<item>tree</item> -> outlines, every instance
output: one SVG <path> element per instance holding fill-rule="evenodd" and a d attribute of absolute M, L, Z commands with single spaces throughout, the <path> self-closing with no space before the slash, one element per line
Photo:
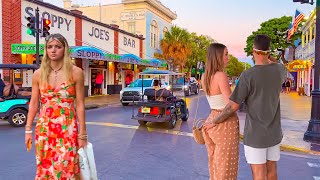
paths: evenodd
<path fill-rule="evenodd" d="M 201 35 L 199 36 L 198 37 L 196 33 L 192 33 L 190 34 L 191 48 L 191 54 L 189 55 L 185 65 L 186 68 L 188 73 L 191 74 L 191 69 L 194 67 L 196 67 L 198 62 L 205 62 L 206 57 L 207 49 L 211 42 L 211 39 L 209 39 L 205 36 Z"/>
<path fill-rule="evenodd" d="M 251 64 L 250 64 L 246 62 L 240 62 L 244 68 L 244 70 L 246 70 L 252 67 Z"/>
<path fill-rule="evenodd" d="M 262 23 L 257 31 L 252 32 L 252 34 L 248 37 L 247 38 L 247 44 L 245 49 L 244 49 L 248 56 L 252 55 L 252 50 L 254 37 L 259 34 L 264 34 L 268 35 L 271 39 L 272 43 L 271 44 L 271 48 L 272 54 L 275 54 L 278 50 L 282 52 L 282 58 L 284 61 L 284 51 L 287 47 L 292 46 L 294 50 L 295 48 L 294 41 L 301 37 L 301 32 L 299 28 L 301 28 L 302 24 L 300 23 L 298 30 L 291 38 L 289 42 L 287 42 L 287 35 L 289 26 L 292 21 L 292 17 L 286 16 L 284 16 L 280 18 L 274 18 Z"/>
<path fill-rule="evenodd" d="M 162 58 L 166 59 L 167 60 L 173 60 L 173 63 L 174 67 L 179 64 L 182 70 L 190 53 L 191 55 L 190 35 L 187 30 L 180 28 L 177 26 L 173 26 L 169 32 L 166 32 L 164 37 L 161 41 L 160 44 L 162 52 Z"/>
<path fill-rule="evenodd" d="M 245 67 L 244 63 L 239 61 L 237 58 L 231 55 L 230 55 L 229 59 L 229 63 L 227 67 L 226 68 L 226 73 L 227 73 L 229 77 L 233 77 L 240 76 L 240 74 L 244 71 Z M 251 67 L 250 64 L 249 66 Z"/>

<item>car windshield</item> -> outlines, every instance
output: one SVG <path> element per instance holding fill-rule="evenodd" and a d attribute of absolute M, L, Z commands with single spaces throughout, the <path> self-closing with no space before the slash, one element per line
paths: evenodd
<path fill-rule="evenodd" d="M 139 80 L 135 80 L 135 81 L 131 83 L 129 87 L 142 87 L 142 83 L 143 81 L 143 86 L 146 87 L 151 87 L 152 81 L 153 80 L 143 80 L 142 82 L 142 79 L 137 79 Z"/>
<path fill-rule="evenodd" d="M 176 85 L 183 85 L 184 83 L 184 79 L 182 76 L 181 78 L 175 79 L 173 80 L 173 84 Z M 185 83 L 186 83 L 186 82 L 185 81 Z"/>

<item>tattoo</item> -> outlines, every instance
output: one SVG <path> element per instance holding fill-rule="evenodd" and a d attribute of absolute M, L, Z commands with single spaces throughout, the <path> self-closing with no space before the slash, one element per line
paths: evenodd
<path fill-rule="evenodd" d="M 227 119 L 232 115 L 235 113 L 233 109 L 232 108 L 231 104 L 228 104 L 222 111 L 222 112 L 215 117 L 212 121 L 215 125 L 216 124 L 221 123 L 225 121 Z"/>

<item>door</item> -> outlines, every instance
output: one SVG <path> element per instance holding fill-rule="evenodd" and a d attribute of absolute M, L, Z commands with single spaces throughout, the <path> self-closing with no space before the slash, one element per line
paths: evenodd
<path fill-rule="evenodd" d="M 103 69 L 103 77 L 102 90 L 102 94 L 107 94 L 107 72 L 108 74 L 107 69 Z"/>

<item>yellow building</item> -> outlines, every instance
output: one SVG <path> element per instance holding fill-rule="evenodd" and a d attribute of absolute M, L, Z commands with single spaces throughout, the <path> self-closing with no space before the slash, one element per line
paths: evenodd
<path fill-rule="evenodd" d="M 311 13 L 302 27 L 302 31 L 301 44 L 296 48 L 295 55 L 296 60 L 292 62 L 290 62 L 289 66 L 291 71 L 293 71 L 297 72 L 297 91 L 299 87 L 304 89 L 304 91 L 307 96 L 311 96 L 311 92 L 313 89 L 312 85 L 314 81 L 314 71 L 313 67 L 315 55 L 315 38 L 316 34 L 315 27 L 316 29 L 315 21 L 316 15 L 315 10 L 311 12 Z"/>
<path fill-rule="evenodd" d="M 172 25 L 172 21 L 176 19 L 177 17 L 176 13 L 175 13 L 168 8 L 163 5 L 159 0 L 124 0 L 119 4 L 104 5 L 94 6 L 81 6 L 74 4 L 73 5 L 71 0 L 64 0 L 64 8 L 69 10 L 76 9 L 82 11 L 84 15 L 97 21 L 102 22 L 108 24 L 114 24 L 120 27 L 119 28 L 134 34 L 142 35 L 146 38 L 144 42 L 143 49 L 143 58 L 147 59 L 151 59 L 154 57 L 154 53 L 161 53 L 160 46 L 160 41 L 163 37 L 165 32 L 169 30 Z M 125 49 L 119 49 L 119 54 L 123 54 L 127 53 Z M 123 41 L 131 46 L 130 42 Z"/>

